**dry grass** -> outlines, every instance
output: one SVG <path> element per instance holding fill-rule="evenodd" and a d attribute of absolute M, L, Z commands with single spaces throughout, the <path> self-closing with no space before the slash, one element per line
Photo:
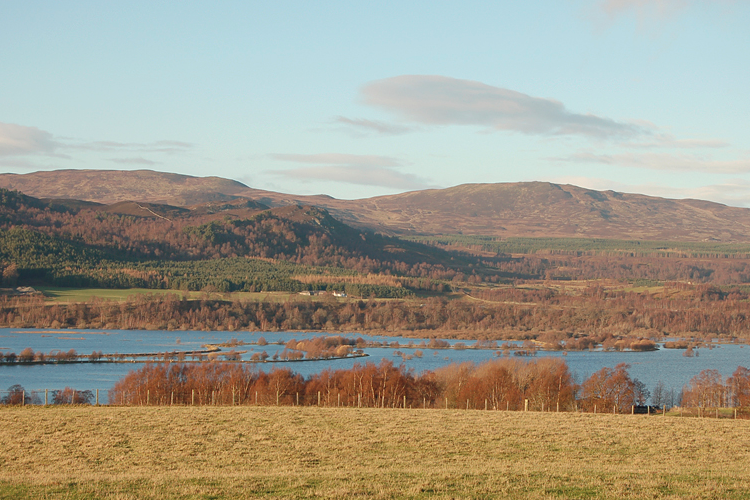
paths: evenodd
<path fill-rule="evenodd" d="M 750 421 L 610 415 L 467 411 L 246 407 L 102 407 L 0 408 L 0 498 L 309 498 L 626 498 L 750 498 Z"/>

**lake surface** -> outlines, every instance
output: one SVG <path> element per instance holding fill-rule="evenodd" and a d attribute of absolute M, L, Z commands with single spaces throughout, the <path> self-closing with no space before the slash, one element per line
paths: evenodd
<path fill-rule="evenodd" d="M 283 344 L 294 338 L 298 340 L 326 335 L 319 332 L 218 332 L 192 331 L 84 330 L 6 329 L 0 329 L 0 353 L 19 352 L 29 347 L 46 354 L 56 350 L 67 352 L 73 348 L 78 354 L 89 354 L 95 351 L 124 354 L 202 350 L 204 345 L 226 343 L 233 339 L 255 344 L 261 336 L 270 344 L 263 346 L 253 345 L 237 346 L 236 351 L 248 351 L 241 357 L 247 361 L 254 353 L 266 351 L 270 356 L 285 349 Z M 676 393 L 703 369 L 716 369 L 726 378 L 740 366 L 750 367 L 750 346 L 727 344 L 697 350 L 697 357 L 684 357 L 683 350 L 669 349 L 647 352 L 608 352 L 598 351 L 568 352 L 538 351 L 537 356 L 563 357 L 578 383 L 603 367 L 613 368 L 620 363 L 628 363 L 630 376 L 641 380 L 651 391 L 659 380 Z M 384 343 L 399 342 L 399 348 L 372 347 L 363 349 L 369 357 L 332 360 L 254 364 L 260 370 L 271 370 L 273 366 L 287 367 L 305 377 L 325 369 L 347 369 L 358 363 L 378 363 L 384 358 L 419 373 L 454 363 L 483 361 L 497 358 L 496 350 L 456 349 L 432 349 L 417 346 L 423 339 L 352 334 L 340 335 Z M 102 400 L 106 400 L 106 391 L 130 371 L 141 367 L 143 363 L 64 363 L 40 365 L 0 365 L 0 392 L 17 383 L 30 391 L 54 390 L 70 387 L 80 390 L 100 390 Z M 461 342 L 471 345 L 474 341 L 448 340 L 451 345 Z M 416 350 L 422 350 L 422 357 L 413 356 Z M 415 347 L 405 346 L 411 340 Z M 405 356 L 395 355 L 397 350 Z"/>

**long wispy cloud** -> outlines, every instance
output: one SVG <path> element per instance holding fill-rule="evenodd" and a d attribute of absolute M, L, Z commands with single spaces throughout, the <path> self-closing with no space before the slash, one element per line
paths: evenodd
<path fill-rule="evenodd" d="M 336 116 L 333 121 L 338 124 L 346 127 L 349 129 L 361 134 L 374 133 L 380 135 L 399 135 L 413 130 L 413 128 L 397 124 L 376 120 L 348 118 L 341 116 Z"/>
<path fill-rule="evenodd" d="M 0 157 L 34 155 L 54 155 L 61 146 L 59 142 L 55 140 L 52 134 L 34 127 L 29 127 L 15 124 L 5 123 L 0 123 Z"/>
<path fill-rule="evenodd" d="M 705 172 L 723 174 L 735 174 L 750 173 L 750 159 L 726 160 L 718 160 L 698 155 L 659 153 L 639 153 L 629 152 L 605 154 L 588 151 L 581 151 L 567 156 L 548 158 L 548 160 L 578 163 L 594 163 L 617 166 L 634 167 L 656 170 L 683 172 Z"/>
<path fill-rule="evenodd" d="M 569 110 L 559 101 L 531 96 L 523 93 L 470 80 L 465 80 L 436 75 L 404 75 L 370 82 L 360 90 L 365 103 L 394 113 L 407 122 L 429 125 L 473 125 L 528 134 L 547 135 L 574 135 L 601 138 L 622 138 L 626 139 L 650 134 L 650 130 L 641 124 L 619 121 L 591 114 L 577 113 Z"/>
<path fill-rule="evenodd" d="M 56 137 L 51 133 L 35 127 L 0 122 L 0 157 L 40 155 L 67 157 L 59 152 L 63 150 L 78 150 L 102 152 L 131 153 L 173 153 L 184 152 L 193 147 L 193 143 L 169 140 L 163 140 L 146 143 L 119 142 L 113 141 L 82 141 L 73 139 Z"/>
<path fill-rule="evenodd" d="M 415 175 L 398 171 L 397 167 L 401 167 L 401 162 L 391 157 L 375 155 L 360 155 L 333 153 L 323 153 L 321 154 L 274 154 L 270 156 L 279 161 L 305 164 L 310 166 L 288 169 L 269 171 L 265 173 L 296 179 L 336 182 L 350 184 L 385 187 L 395 189 L 422 189 L 428 186 L 428 182 L 424 179 Z"/>
<path fill-rule="evenodd" d="M 159 162 L 154 161 L 150 160 L 140 157 L 133 158 L 112 158 L 108 160 L 111 162 L 121 164 L 148 165 L 149 166 L 158 164 Z"/>
<path fill-rule="evenodd" d="M 594 23 L 598 30 L 602 30 L 619 20 L 626 17 L 634 17 L 640 28 L 654 34 L 659 34 L 664 27 L 671 24 L 684 13 L 700 7 L 704 13 L 708 11 L 716 11 L 718 7 L 724 16 L 730 15 L 734 10 L 732 5 L 748 0 L 595 0 L 588 9 L 589 16 Z"/>
<path fill-rule="evenodd" d="M 148 143 L 133 143 L 109 141 L 75 142 L 66 143 L 65 147 L 73 149 L 106 152 L 132 152 L 155 153 L 170 153 L 183 152 L 193 147 L 193 144 L 185 142 L 177 141 L 162 140 Z"/>
<path fill-rule="evenodd" d="M 597 3 L 597 8 L 610 17 L 615 17 L 624 13 L 634 12 L 640 17 L 649 17 L 662 19 L 674 16 L 674 15 L 692 4 L 707 3 L 715 3 L 717 0 L 614 0 L 602 0 Z"/>

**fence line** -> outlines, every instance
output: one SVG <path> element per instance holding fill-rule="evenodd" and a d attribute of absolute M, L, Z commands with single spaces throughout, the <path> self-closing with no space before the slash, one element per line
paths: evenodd
<path fill-rule="evenodd" d="M 304 406 L 366 408 L 446 409 L 458 410 L 543 412 L 548 413 L 567 412 L 599 414 L 619 413 L 616 408 L 604 409 L 595 407 L 587 412 L 577 408 L 563 409 L 558 405 L 548 405 L 538 409 L 529 409 L 527 399 L 521 406 L 506 401 L 501 404 L 492 404 L 486 398 L 480 406 L 468 399 L 464 402 L 449 399 L 431 400 L 424 396 L 418 399 L 402 397 L 392 399 L 386 404 L 386 398 L 363 401 L 362 394 L 346 395 L 336 391 L 318 392 L 314 394 L 290 393 L 282 391 L 260 393 L 256 391 L 249 393 L 230 388 L 211 390 L 171 391 L 167 393 L 152 394 L 149 390 L 119 395 L 120 400 L 108 401 L 109 391 L 96 389 L 78 390 L 68 388 L 60 390 L 43 389 L 30 391 L 21 388 L 17 390 L 0 391 L 0 406 L 26 406 L 78 405 L 99 406 Z M 674 407 L 669 409 L 643 406 L 631 408 L 630 414 L 639 415 L 680 417 L 687 418 L 741 419 L 750 419 L 750 407 Z"/>

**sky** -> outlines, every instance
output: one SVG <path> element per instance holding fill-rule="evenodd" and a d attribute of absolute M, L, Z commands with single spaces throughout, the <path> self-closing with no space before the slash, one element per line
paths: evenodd
<path fill-rule="evenodd" d="M 234 179 L 256 188 L 295 194 L 327 194 L 337 198 L 354 199 L 470 183 L 545 181 L 673 198 L 701 198 L 735 206 L 750 206 L 750 0 L 691 0 L 407 1 L 141 2 L 0 0 L 0 174 L 62 169 L 141 169 Z"/>

